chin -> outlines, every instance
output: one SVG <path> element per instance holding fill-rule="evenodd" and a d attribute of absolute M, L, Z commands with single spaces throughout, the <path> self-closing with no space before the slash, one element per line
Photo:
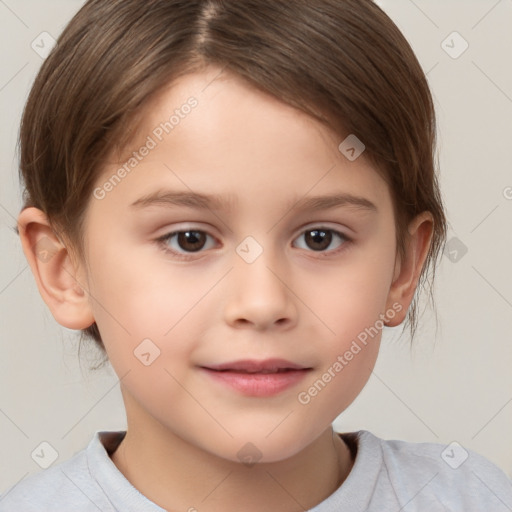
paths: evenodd
<path fill-rule="evenodd" d="M 283 435 L 284 431 L 281 435 L 274 433 L 267 437 L 260 433 L 255 435 L 247 434 L 247 436 L 237 436 L 223 444 L 216 444 L 211 453 L 228 461 L 242 464 L 250 467 L 257 463 L 277 463 L 290 458 L 296 455 L 310 444 L 314 439 L 309 441 L 302 438 L 298 439 L 288 435 Z"/>

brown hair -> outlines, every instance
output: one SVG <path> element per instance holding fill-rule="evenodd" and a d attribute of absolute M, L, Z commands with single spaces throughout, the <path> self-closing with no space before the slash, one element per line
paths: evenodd
<path fill-rule="evenodd" d="M 217 65 L 240 76 L 259 89 L 316 118 L 343 137 L 354 133 L 366 146 L 365 153 L 388 183 L 393 198 L 397 228 L 397 249 L 403 255 L 407 222 L 422 211 L 430 211 L 434 220 L 433 239 L 419 284 L 424 285 L 429 268 L 434 276 L 437 258 L 446 237 L 446 221 L 437 180 L 435 146 L 436 128 L 433 102 L 425 76 L 409 44 L 391 19 L 370 0 L 89 0 L 68 24 L 35 80 L 24 111 L 20 133 L 20 173 L 25 185 L 23 208 L 34 206 L 45 212 L 53 229 L 64 238 L 81 258 L 84 245 L 82 222 L 92 194 L 92 187 L 106 158 L 114 148 L 122 149 L 134 134 L 144 106 L 152 97 L 179 77 L 209 64 Z M 409 310 L 407 319 L 413 336 L 417 321 L 416 297 Z M 97 326 L 93 325 L 82 332 L 93 338 L 104 353 L 104 348 Z"/>

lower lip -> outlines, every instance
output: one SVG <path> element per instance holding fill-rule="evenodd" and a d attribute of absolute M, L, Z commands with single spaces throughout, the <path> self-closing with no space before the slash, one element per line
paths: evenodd
<path fill-rule="evenodd" d="M 203 368 L 201 369 L 213 379 L 238 391 L 247 396 L 262 397 L 266 397 L 275 395 L 299 383 L 306 375 L 310 369 L 296 370 L 290 370 L 285 372 L 273 373 L 248 373 L 232 371 L 217 371 Z"/>

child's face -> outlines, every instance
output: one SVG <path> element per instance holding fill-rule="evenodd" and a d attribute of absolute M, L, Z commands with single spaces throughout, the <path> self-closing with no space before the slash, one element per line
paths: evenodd
<path fill-rule="evenodd" d="M 109 164 L 99 179 L 87 213 L 85 229 L 87 268 L 86 280 L 91 307 L 113 367 L 120 378 L 130 428 L 175 435 L 211 453 L 237 461 L 239 450 L 250 441 L 262 454 L 261 462 L 284 459 L 301 450 L 328 428 L 337 415 L 353 401 L 368 380 L 377 357 L 383 318 L 403 318 L 407 305 L 397 304 L 392 285 L 395 268 L 395 225 L 391 197 L 385 182 L 362 156 L 351 162 L 337 149 L 342 141 L 316 121 L 284 104 L 250 88 L 231 75 L 212 69 L 182 78 L 149 106 L 140 137 L 130 150 L 138 152 L 124 174 L 117 171 L 125 162 Z M 305 369 L 262 377 L 233 372 L 221 372 L 205 369 L 240 360 L 264 361 L 279 358 Z M 219 196 L 227 202 L 222 206 L 202 207 L 172 204 L 164 194 L 179 193 Z M 335 193 L 365 200 L 317 210 L 293 206 L 298 202 Z M 174 236 L 163 243 L 155 240 L 177 230 L 191 230 L 190 237 Z M 146 204 L 139 201 L 158 193 L 163 199 Z M 105 183 L 115 174 L 123 179 L 110 186 Z M 174 114 L 168 135 L 162 126 Z"/>

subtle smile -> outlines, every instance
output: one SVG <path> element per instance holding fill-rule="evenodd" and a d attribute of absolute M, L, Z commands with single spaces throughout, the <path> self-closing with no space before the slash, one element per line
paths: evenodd
<path fill-rule="evenodd" d="M 304 367 L 282 359 L 269 359 L 264 361 L 250 360 L 242 360 L 225 363 L 219 365 L 201 366 L 201 370 L 212 379 L 230 387 L 247 396 L 262 397 L 267 397 L 278 394 L 301 381 L 312 368 Z"/>

